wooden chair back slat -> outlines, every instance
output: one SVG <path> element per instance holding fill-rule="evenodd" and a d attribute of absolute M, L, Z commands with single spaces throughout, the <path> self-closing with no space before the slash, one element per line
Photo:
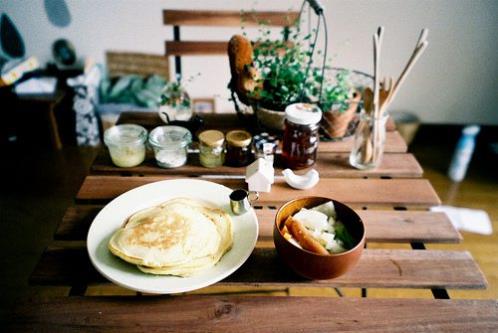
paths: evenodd
<path fill-rule="evenodd" d="M 235 27 L 246 26 L 257 26 L 261 24 L 269 26 L 277 26 L 284 27 L 294 25 L 298 19 L 299 13 L 286 11 L 264 11 L 252 12 L 230 11 L 196 10 L 163 10 L 163 22 L 165 25 L 182 26 L 231 26 Z"/>
<path fill-rule="evenodd" d="M 166 41 L 166 56 L 184 56 L 186 55 L 191 56 L 216 55 L 227 55 L 227 41 Z"/>

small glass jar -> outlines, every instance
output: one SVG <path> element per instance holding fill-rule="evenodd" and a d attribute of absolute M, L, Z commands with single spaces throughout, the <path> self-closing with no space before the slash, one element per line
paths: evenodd
<path fill-rule="evenodd" d="M 156 128 L 149 134 L 149 145 L 153 148 L 157 164 L 163 168 L 175 168 L 184 165 L 187 161 L 188 152 L 187 149 L 192 140 L 192 135 L 188 129 L 178 126 L 161 126 Z"/>
<path fill-rule="evenodd" d="M 229 166 L 238 167 L 246 166 L 253 161 L 253 155 L 251 149 L 251 145 L 252 137 L 250 133 L 246 131 L 242 130 L 233 130 L 228 132 L 226 136 L 227 146 L 225 160 L 225 164 Z"/>
<path fill-rule="evenodd" d="M 223 132 L 216 130 L 207 130 L 200 133 L 198 137 L 199 139 L 199 160 L 202 166 L 209 168 L 212 168 L 222 166 L 225 160 L 224 147 L 225 138 Z"/>
<path fill-rule="evenodd" d="M 273 165 L 274 163 L 274 157 L 276 153 L 278 145 L 278 141 L 276 137 L 272 136 L 265 132 L 253 136 L 253 143 L 255 158 L 263 158 L 267 161 Z"/>
<path fill-rule="evenodd" d="M 353 148 L 350 155 L 349 161 L 351 166 L 361 170 L 373 169 L 379 166 L 382 160 L 384 149 L 386 133 L 386 123 L 388 118 L 388 114 L 383 114 L 378 119 L 362 110 L 359 123 L 355 133 Z"/>
<path fill-rule="evenodd" d="M 283 138 L 282 155 L 282 160 L 286 167 L 293 169 L 301 169 L 309 167 L 315 163 L 317 154 L 317 150 L 319 142 L 319 125 L 322 115 L 320 108 L 316 105 L 303 103 L 297 103 L 286 106 L 285 115 L 285 126 Z"/>
<path fill-rule="evenodd" d="M 108 148 L 112 161 L 116 166 L 125 168 L 137 166 L 143 162 L 145 158 L 146 150 L 145 143 L 147 139 L 147 130 L 141 126 L 133 124 L 123 124 L 114 126 L 106 130 L 104 134 L 104 142 Z"/>

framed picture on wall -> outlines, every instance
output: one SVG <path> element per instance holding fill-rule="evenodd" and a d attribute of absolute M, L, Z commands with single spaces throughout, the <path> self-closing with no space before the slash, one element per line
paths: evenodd
<path fill-rule="evenodd" d="M 193 101 L 193 108 L 195 113 L 215 113 L 215 99 L 213 98 L 194 98 Z"/>

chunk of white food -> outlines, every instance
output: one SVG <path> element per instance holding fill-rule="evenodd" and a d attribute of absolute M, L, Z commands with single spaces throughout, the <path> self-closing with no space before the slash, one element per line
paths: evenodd
<path fill-rule="evenodd" d="M 326 249 L 334 253 L 340 253 L 346 251 L 346 250 L 342 241 L 338 239 L 337 239 L 332 243 L 331 244 L 330 249 L 328 248 Z"/>
<path fill-rule="evenodd" d="M 334 225 L 336 221 L 335 221 L 334 217 L 329 217 L 328 220 L 328 222 L 330 226 L 334 226 Z"/>
<path fill-rule="evenodd" d="M 316 206 L 310 209 L 313 211 L 321 212 L 329 217 L 333 217 L 335 220 L 336 216 L 336 213 L 334 205 L 332 201 L 329 201 L 317 206 Z"/>
<path fill-rule="evenodd" d="M 332 231 L 331 226 L 328 221 L 328 216 L 323 213 L 316 211 L 306 209 L 302 208 L 298 213 L 293 216 L 294 219 L 302 224 L 306 228 L 309 230 L 318 232 L 327 231 Z"/>

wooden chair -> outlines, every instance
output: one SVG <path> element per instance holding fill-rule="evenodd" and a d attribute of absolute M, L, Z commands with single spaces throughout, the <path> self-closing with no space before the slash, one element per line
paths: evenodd
<path fill-rule="evenodd" d="M 163 10 L 163 20 L 165 25 L 173 26 L 174 41 L 166 41 L 166 57 L 175 56 L 175 73 L 181 75 L 181 56 L 222 55 L 226 55 L 227 49 L 227 43 L 230 36 L 227 36 L 226 41 L 180 41 L 180 26 L 187 26 L 210 27 L 240 27 L 242 23 L 246 26 L 257 26 L 263 23 L 268 26 L 287 28 L 295 24 L 299 17 L 299 12 L 277 11 L 265 11 L 253 12 L 197 10 Z"/>

